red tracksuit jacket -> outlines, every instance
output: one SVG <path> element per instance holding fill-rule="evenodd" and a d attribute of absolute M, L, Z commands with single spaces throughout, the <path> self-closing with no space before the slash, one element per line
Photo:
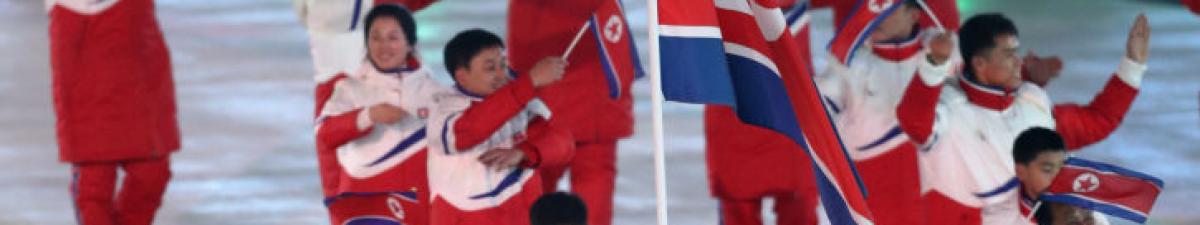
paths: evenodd
<path fill-rule="evenodd" d="M 100 12 L 79 12 L 57 4 L 50 8 L 50 57 L 54 108 L 56 113 L 57 137 L 60 150 L 60 160 L 67 162 L 93 162 L 164 156 L 180 148 L 180 135 L 176 120 L 175 97 L 169 53 L 155 15 L 154 3 L 150 0 L 123 0 Z"/>
<path fill-rule="evenodd" d="M 555 114 L 550 122 L 556 126 L 565 128 L 571 131 L 576 141 L 583 142 L 598 140 L 613 140 L 630 136 L 633 132 L 632 94 L 625 93 L 615 100 L 609 97 L 609 89 L 599 58 L 597 43 L 590 40 L 593 36 L 592 31 L 588 31 L 569 56 L 569 63 L 562 80 L 541 90 L 538 96 L 544 100 Z M 519 72 L 528 72 L 539 59 L 551 56 L 560 56 L 565 50 L 584 22 L 605 1 L 599 0 L 511 0 L 509 7 L 508 34 L 509 58 L 512 68 Z M 633 78 L 620 78 L 620 90 L 630 90 Z"/>

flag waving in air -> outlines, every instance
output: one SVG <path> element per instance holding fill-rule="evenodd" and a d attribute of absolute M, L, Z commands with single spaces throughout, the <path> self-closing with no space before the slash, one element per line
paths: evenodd
<path fill-rule="evenodd" d="M 781 9 L 773 0 L 719 0 L 713 1 L 675 0 L 662 0 L 658 5 L 660 51 L 663 93 L 667 100 L 694 103 L 727 105 L 733 107 L 743 122 L 776 131 L 790 138 L 808 152 L 796 152 L 796 157 L 811 157 L 816 181 L 827 214 L 833 224 L 872 224 L 870 214 L 866 206 L 861 186 L 853 167 L 820 100 L 818 91 L 811 78 L 811 61 L 802 52 L 809 52 L 808 43 L 798 43 L 789 28 Z"/>
<path fill-rule="evenodd" d="M 854 6 L 849 15 L 837 30 L 834 37 L 829 43 L 828 48 L 831 55 L 844 65 L 849 65 L 853 58 L 856 50 L 869 38 L 871 33 L 879 23 L 901 5 L 897 0 L 859 0 Z"/>
<path fill-rule="evenodd" d="M 1040 196 L 1040 200 L 1069 204 L 1101 212 L 1110 215 L 1119 217 L 1140 223 L 1144 223 L 1163 187 L 1163 182 L 1158 178 L 1145 174 L 1108 164 L 1076 158 L 1069 158 L 1062 169 L 1056 176 L 1045 192 Z"/>
<path fill-rule="evenodd" d="M 621 4 L 618 0 L 605 0 L 589 19 L 587 28 L 591 30 L 599 47 L 600 61 L 605 73 L 605 79 L 609 87 L 609 98 L 618 99 L 626 90 L 622 90 L 622 79 L 627 81 L 644 76 L 644 74 L 636 53 L 636 47 L 632 39 L 632 33 L 629 28 Z"/>

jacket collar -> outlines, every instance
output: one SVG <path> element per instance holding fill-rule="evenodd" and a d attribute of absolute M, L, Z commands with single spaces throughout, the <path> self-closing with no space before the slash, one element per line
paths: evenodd
<path fill-rule="evenodd" d="M 1008 108 L 1015 100 L 1016 89 L 1009 89 L 997 86 L 984 85 L 977 82 L 974 75 L 968 72 L 963 72 L 963 79 L 959 79 L 959 84 L 970 102 L 976 105 L 996 111 L 1001 111 Z"/>
<path fill-rule="evenodd" d="M 871 51 L 877 56 L 883 59 L 891 61 L 902 61 L 908 59 L 921 52 L 923 45 L 920 40 L 921 34 L 920 32 L 914 32 L 912 36 L 901 40 L 876 42 L 871 43 Z"/>

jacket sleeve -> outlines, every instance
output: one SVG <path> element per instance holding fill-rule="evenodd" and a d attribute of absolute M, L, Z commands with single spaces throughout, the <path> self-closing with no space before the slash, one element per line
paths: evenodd
<path fill-rule="evenodd" d="M 340 73 L 332 78 L 324 82 L 318 83 L 314 91 L 315 98 L 314 105 L 314 119 L 320 116 L 323 108 L 327 102 L 332 97 L 335 86 L 337 82 L 347 77 L 345 74 Z"/>
<path fill-rule="evenodd" d="M 521 164 L 523 167 L 534 168 L 544 166 L 549 166 L 553 167 L 565 165 L 574 157 L 574 139 L 569 131 L 553 126 L 544 119 L 538 119 L 530 123 L 526 133 L 529 136 L 527 140 L 517 146 L 529 158 Z"/>
<path fill-rule="evenodd" d="M 363 135 L 367 134 L 372 129 L 371 122 L 367 114 L 368 110 L 363 107 L 356 107 L 350 102 L 349 95 L 341 84 L 343 80 L 339 80 L 335 82 L 334 89 L 326 101 L 317 104 L 321 113 L 316 120 L 316 128 L 317 144 L 320 149 L 333 149 Z"/>
<path fill-rule="evenodd" d="M 1069 104 L 1057 104 L 1052 110 L 1057 129 L 1063 137 L 1068 149 L 1076 150 L 1104 139 L 1117 128 L 1130 108 L 1138 92 L 1138 88 L 1145 69 L 1145 65 L 1139 64 L 1125 58 L 1118 70 L 1107 82 L 1103 90 L 1087 105 Z"/>
<path fill-rule="evenodd" d="M 454 149 L 467 150 L 485 141 L 511 118 L 521 111 L 529 101 L 533 99 L 535 92 L 531 78 L 527 76 L 520 77 L 499 89 L 479 102 L 473 104 L 463 112 L 452 126 L 454 141 L 453 145 Z"/>
<path fill-rule="evenodd" d="M 926 145 L 933 141 L 937 116 L 937 104 L 941 94 L 943 82 L 949 74 L 949 62 L 937 67 L 925 61 L 910 82 L 896 110 L 896 115 L 900 127 L 917 145 Z"/>

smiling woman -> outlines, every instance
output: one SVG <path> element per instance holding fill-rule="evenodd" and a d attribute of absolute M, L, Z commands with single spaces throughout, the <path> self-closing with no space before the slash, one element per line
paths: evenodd
<path fill-rule="evenodd" d="M 332 90 L 326 99 L 318 98 L 317 138 L 318 152 L 326 198 L 325 202 L 333 224 L 350 224 L 385 221 L 389 224 L 426 224 L 429 193 L 426 177 L 426 138 L 425 119 L 433 102 L 431 98 L 441 87 L 430 78 L 431 73 L 417 62 L 411 47 L 416 40 L 415 23 L 408 10 L 402 6 L 385 4 L 374 7 L 367 13 L 364 34 L 367 50 L 366 62 L 354 73 L 339 76 L 331 80 Z"/>
<path fill-rule="evenodd" d="M 390 71 L 408 67 L 407 60 L 413 56 L 414 49 L 412 47 L 417 43 L 416 25 L 409 11 L 405 8 L 397 7 L 382 6 L 374 8 L 366 17 L 365 36 L 368 52 L 368 60 L 378 69 L 382 71 Z"/>

